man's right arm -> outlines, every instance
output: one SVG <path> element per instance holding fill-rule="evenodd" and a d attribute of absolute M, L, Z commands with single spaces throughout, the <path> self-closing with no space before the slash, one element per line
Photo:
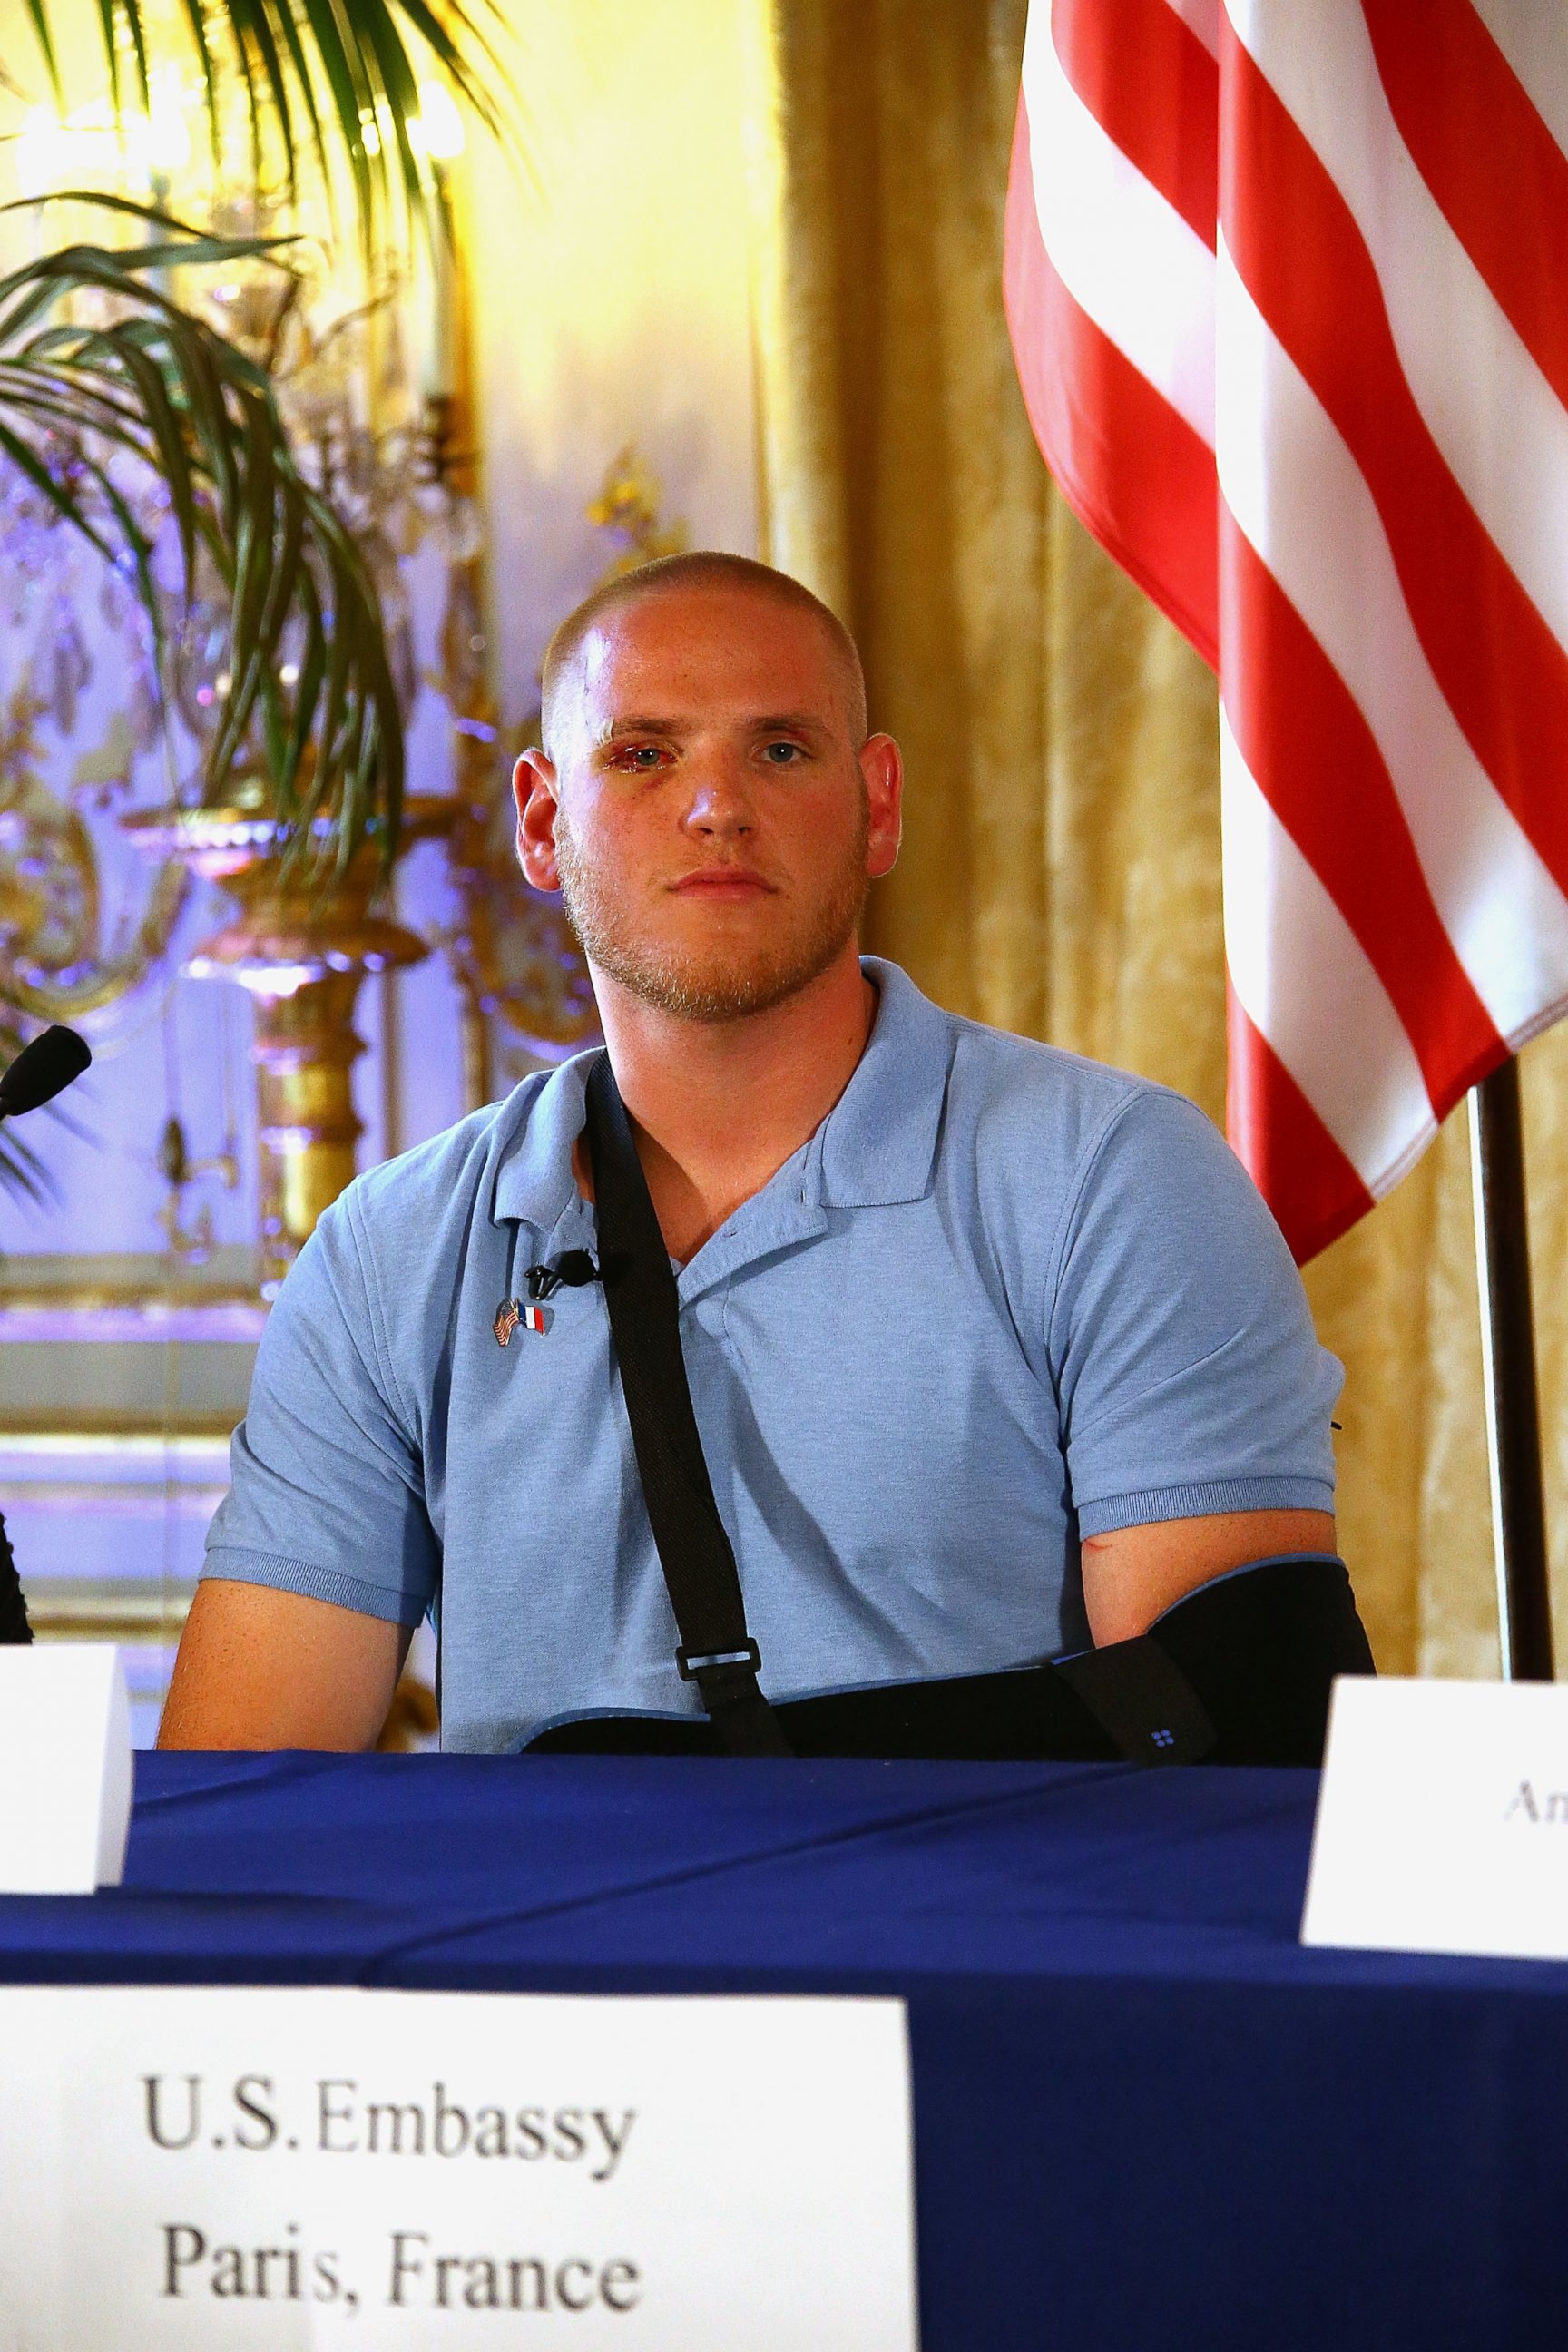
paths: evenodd
<path fill-rule="evenodd" d="M 385 1720 L 412 1635 L 409 1628 L 318 1600 L 259 1585 L 209 1577 L 198 1587 L 182 1638 L 157 1741 L 160 1748 L 241 1749 L 312 1748 L 353 1751 L 372 1748 Z"/>
<path fill-rule="evenodd" d="M 182 1639 L 159 1738 L 162 1747 L 362 1749 L 374 1745 L 384 1721 L 414 1629 L 431 1603 L 440 1559 L 424 1500 L 423 1465 L 373 1307 L 371 1273 L 348 1199 L 328 1211 L 286 1281 L 261 1339 L 247 1412 L 232 1446 L 231 1487 L 209 1531 L 205 1568 Z"/>

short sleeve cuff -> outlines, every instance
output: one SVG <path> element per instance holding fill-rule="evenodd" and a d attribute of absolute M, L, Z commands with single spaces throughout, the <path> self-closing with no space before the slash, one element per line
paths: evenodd
<path fill-rule="evenodd" d="M 1109 1496 L 1079 1505 L 1078 1512 L 1079 1538 L 1095 1537 L 1127 1528 L 1203 1516 L 1283 1509 L 1307 1509 L 1331 1513 L 1335 1505 L 1332 1482 L 1315 1477 L 1268 1475 L 1182 1485 Z"/>
<path fill-rule="evenodd" d="M 429 1602 L 422 1596 L 396 1592 L 378 1584 L 300 1560 L 247 1549 L 218 1546 L 209 1549 L 201 1573 L 203 1580 L 216 1579 L 261 1585 L 320 1601 L 406 1627 L 417 1626 L 425 1615 Z"/>

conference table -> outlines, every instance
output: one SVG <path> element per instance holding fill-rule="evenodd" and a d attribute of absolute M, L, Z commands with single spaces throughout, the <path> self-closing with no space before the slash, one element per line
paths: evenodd
<path fill-rule="evenodd" d="M 894 1994 L 907 2002 L 912 2062 L 921 2335 L 924 2352 L 1288 2352 L 1288 2347 L 1524 2347 L 1568 2343 L 1568 1966 L 1301 1949 L 1297 1940 L 1317 1785 L 1311 1772 L 1081 1767 L 288 1755 L 141 1757 L 124 1885 L 89 1898 L 0 1898 L 0 1979 L 9 1982 L 339 1984 L 488 1990 Z"/>

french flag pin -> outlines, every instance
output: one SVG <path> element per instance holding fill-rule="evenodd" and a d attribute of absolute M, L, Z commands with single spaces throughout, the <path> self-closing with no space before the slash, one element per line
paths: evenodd
<path fill-rule="evenodd" d="M 541 1305 L 509 1298 L 501 1303 L 492 1324 L 495 1338 L 501 1348 L 507 1348 L 515 1330 L 521 1328 L 542 1336 L 547 1333 L 549 1326 L 547 1310 Z"/>

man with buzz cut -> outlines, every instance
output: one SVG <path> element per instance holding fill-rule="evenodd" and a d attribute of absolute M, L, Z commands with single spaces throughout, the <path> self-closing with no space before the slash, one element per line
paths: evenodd
<path fill-rule="evenodd" d="M 868 727 L 857 649 L 833 614 L 790 577 L 731 555 L 696 553 L 657 561 L 598 591 L 557 632 L 544 662 L 542 742 L 516 766 L 519 862 L 535 888 L 560 891 L 592 972 L 610 1063 L 678 1289 L 679 1339 L 700 1437 L 771 1700 L 996 1672 L 1137 1637 L 1185 1596 L 1251 1563 L 1334 1553 L 1331 1416 L 1341 1371 L 1315 1339 L 1300 1277 L 1259 1195 L 1205 1117 L 1166 1088 L 946 1013 L 857 941 L 867 889 L 897 858 L 903 776 L 896 742 Z M 527 1270 L 596 1251 L 593 1166 L 584 1139 L 587 1054 L 354 1182 L 321 1220 L 272 1309 L 161 1732 L 164 1746 L 367 1748 L 381 1729 L 413 1629 L 430 1612 L 438 1630 L 443 1746 L 505 1752 L 572 1718 L 700 1714 L 649 1525 L 602 1286 L 586 1280 L 527 1307 Z"/>

